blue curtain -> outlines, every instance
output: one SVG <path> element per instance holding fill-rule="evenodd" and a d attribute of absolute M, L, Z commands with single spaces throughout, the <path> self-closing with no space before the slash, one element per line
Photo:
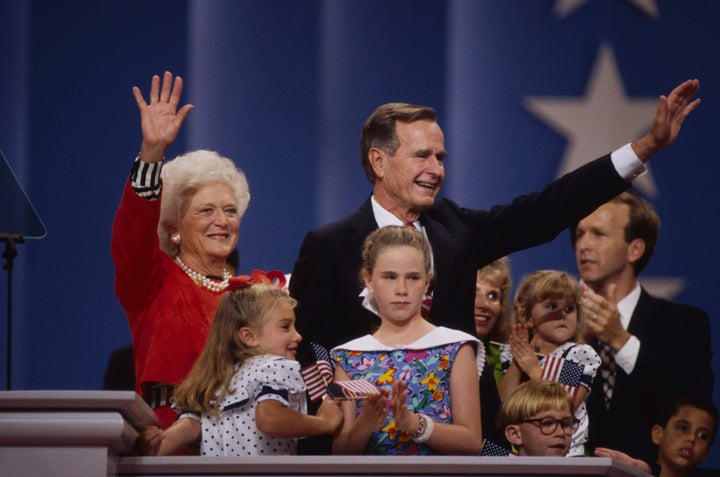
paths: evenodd
<path fill-rule="evenodd" d="M 50 0 L 9 0 L 0 3 L 0 144 L 49 231 L 46 238 L 21 244 L 14 275 L 13 389 L 99 389 L 109 352 L 131 341 L 126 321 L 113 292 L 113 267 L 109 251 L 110 229 L 124 180 L 141 142 L 139 118 L 130 88 L 136 84 L 147 94 L 151 75 L 169 70 L 187 80 L 183 101 L 196 105 L 170 155 L 198 148 L 213 149 L 234 160 L 247 174 L 253 199 L 241 225 L 240 272 L 257 268 L 290 271 L 306 231 L 352 212 L 372 191 L 360 167 L 358 136 L 364 119 L 382 102 L 407 101 L 437 108 L 449 153 L 443 194 L 471 208 L 485 208 L 537 189 L 554 179 L 564 166 L 608 152 L 640 136 L 649 126 L 648 106 L 684 79 L 700 77 L 703 104 L 688 120 L 676 144 L 653 159 L 642 192 L 653 202 L 663 221 L 659 245 L 643 280 L 659 292 L 707 310 L 714 322 L 720 314 L 713 287 L 720 261 L 715 220 L 720 204 L 714 134 L 720 68 L 717 61 L 720 33 L 712 22 L 720 13 L 716 0 L 696 0 L 690 5 L 676 1 L 458 0 L 335 1 L 130 0 L 57 2 Z M 514 281 L 536 268 L 557 268 L 576 272 L 568 237 L 564 233 L 550 244 L 511 255 Z M 5 303 L 6 273 L 0 272 L 0 303 Z M 720 328 L 713 330 L 714 348 L 720 350 Z M 4 352 L 0 377 L 5 380 Z"/>

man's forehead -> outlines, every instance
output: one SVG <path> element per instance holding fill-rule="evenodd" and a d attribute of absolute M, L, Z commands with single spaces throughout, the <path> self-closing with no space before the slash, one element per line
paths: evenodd
<path fill-rule="evenodd" d="M 436 147 L 444 149 L 444 135 L 441 128 L 435 121 L 427 120 L 418 120 L 411 122 L 402 122 L 398 121 L 396 125 L 396 134 L 399 139 L 401 144 L 410 145 L 420 147 Z"/>
<path fill-rule="evenodd" d="M 618 203 L 610 202 L 600 206 L 588 216 L 580 221 L 581 224 L 587 226 L 597 222 L 601 222 L 609 224 L 617 224 L 623 227 L 630 221 L 630 209 L 628 205 Z"/>

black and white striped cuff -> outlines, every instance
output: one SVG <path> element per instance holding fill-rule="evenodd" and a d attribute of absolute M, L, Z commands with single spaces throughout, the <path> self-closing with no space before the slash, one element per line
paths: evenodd
<path fill-rule="evenodd" d="M 141 197 L 148 199 L 159 199 L 161 191 L 161 180 L 160 176 L 162 167 L 162 162 L 152 163 L 143 162 L 138 154 L 133 164 L 130 174 L 131 185 L 137 194 Z"/>

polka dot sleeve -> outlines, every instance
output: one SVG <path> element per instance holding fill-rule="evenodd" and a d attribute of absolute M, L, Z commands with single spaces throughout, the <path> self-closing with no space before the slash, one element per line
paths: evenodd
<path fill-rule="evenodd" d="M 220 409 L 230 409 L 242 406 L 251 401 L 266 399 L 268 396 L 279 400 L 288 406 L 288 394 L 303 394 L 305 390 L 305 385 L 300 372 L 300 366 L 297 361 L 272 355 L 262 355 L 249 358 L 235 374 L 232 379 L 230 387 L 231 392 L 222 398 L 220 404 Z"/>
<path fill-rule="evenodd" d="M 256 391 L 256 398 L 258 402 L 268 399 L 275 399 L 288 406 L 288 395 L 304 392 L 306 388 L 300 372 L 300 364 L 296 361 L 279 357 L 274 359 L 262 360 L 254 363 L 257 367 L 252 374 L 262 377 L 260 385 Z"/>

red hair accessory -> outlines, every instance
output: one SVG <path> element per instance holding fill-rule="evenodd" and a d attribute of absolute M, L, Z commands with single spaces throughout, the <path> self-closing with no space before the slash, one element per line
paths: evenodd
<path fill-rule="evenodd" d="M 287 282 L 285 276 L 281 271 L 273 270 L 266 272 L 256 269 L 253 270 L 251 275 L 242 275 L 231 277 L 228 281 L 228 285 L 225 291 L 232 291 L 236 289 L 244 288 L 253 284 L 271 284 L 283 288 Z"/>

